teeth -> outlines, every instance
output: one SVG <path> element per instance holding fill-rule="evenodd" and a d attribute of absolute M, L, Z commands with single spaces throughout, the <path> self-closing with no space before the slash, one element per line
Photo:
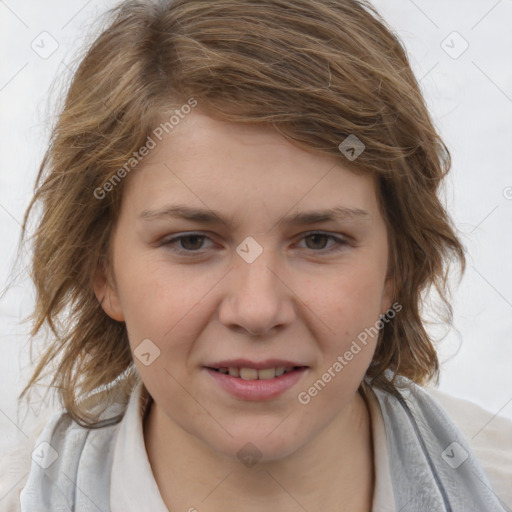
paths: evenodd
<path fill-rule="evenodd" d="M 241 378 L 245 380 L 267 380 L 282 376 L 284 374 L 293 371 L 294 367 L 290 366 L 291 367 L 286 367 L 268 368 L 259 370 L 252 368 L 224 367 L 218 368 L 218 372 L 228 375 Z"/>
<path fill-rule="evenodd" d="M 264 380 L 271 379 L 275 378 L 275 368 L 270 368 L 268 369 L 263 369 L 258 371 L 258 377 L 260 380 Z"/>
<path fill-rule="evenodd" d="M 229 370 L 229 375 L 235 377 L 239 377 L 240 375 L 239 368 L 235 367 L 230 367 Z"/>
<path fill-rule="evenodd" d="M 258 379 L 258 373 L 259 373 L 257 369 L 249 368 L 240 368 L 240 378 L 244 379 L 245 380 L 254 380 Z"/>

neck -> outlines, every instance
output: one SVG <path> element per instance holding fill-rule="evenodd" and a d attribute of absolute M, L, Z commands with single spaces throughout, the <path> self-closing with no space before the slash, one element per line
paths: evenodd
<path fill-rule="evenodd" d="M 199 510 L 203 512 L 220 512 L 226 510 L 226 503 L 241 503 L 245 512 L 261 512 L 272 509 L 288 512 L 304 509 L 310 512 L 325 510 L 359 512 L 371 512 L 374 483 L 373 448 L 370 418 L 365 399 L 357 392 L 352 401 L 328 426 L 306 445 L 283 459 L 259 463 L 251 467 L 246 467 L 238 461 L 219 454 L 178 426 L 152 401 L 145 415 L 143 431 L 149 461 L 163 500 L 169 510 Z"/>

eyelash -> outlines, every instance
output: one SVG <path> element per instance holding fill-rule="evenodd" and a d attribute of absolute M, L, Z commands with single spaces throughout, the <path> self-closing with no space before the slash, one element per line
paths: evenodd
<path fill-rule="evenodd" d="M 191 256 L 204 254 L 199 250 L 189 250 L 176 248 L 170 246 L 174 243 L 184 239 L 195 237 L 203 239 L 210 239 L 207 236 L 200 233 L 190 233 L 185 235 L 181 235 L 177 237 L 163 241 L 161 245 L 169 247 L 169 249 L 179 255 L 184 255 Z M 322 249 L 317 250 L 309 249 L 314 252 L 332 253 L 342 250 L 348 243 L 346 240 L 327 233 L 319 232 L 309 232 L 300 239 L 304 239 L 316 235 L 320 235 L 332 240 L 335 241 L 335 245 L 326 250 Z"/>

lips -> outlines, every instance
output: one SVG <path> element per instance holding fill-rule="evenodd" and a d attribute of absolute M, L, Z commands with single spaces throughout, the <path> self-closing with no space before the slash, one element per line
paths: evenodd
<path fill-rule="evenodd" d="M 297 369 L 305 368 L 305 366 L 293 361 L 278 359 L 270 359 L 263 361 L 252 361 L 244 359 L 219 361 L 205 366 L 207 368 L 218 372 L 225 375 L 246 380 L 268 380 L 280 377 Z"/>
<path fill-rule="evenodd" d="M 305 366 L 271 367 L 266 369 L 265 364 L 256 364 L 263 367 L 258 369 L 247 366 L 237 367 L 239 366 L 222 366 L 218 368 L 207 366 L 202 369 L 213 384 L 236 399 L 246 401 L 262 401 L 276 399 L 283 394 L 294 387 L 309 374 L 309 367 Z M 280 372 L 282 368 L 284 370 L 282 374 L 278 376 L 275 375 L 276 370 Z M 240 376 L 230 375 L 230 371 L 234 373 L 238 372 Z M 244 361 L 244 365 L 251 364 Z M 291 370 L 286 373 L 286 369 Z M 228 364 L 234 364 L 232 361 Z"/>

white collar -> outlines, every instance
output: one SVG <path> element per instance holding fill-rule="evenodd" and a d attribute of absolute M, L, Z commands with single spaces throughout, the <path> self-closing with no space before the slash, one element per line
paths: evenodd
<path fill-rule="evenodd" d="M 154 512 L 168 512 L 157 485 L 150 465 L 144 441 L 142 422 L 148 401 L 149 396 L 141 380 L 134 389 L 130 398 L 126 412 L 121 422 L 115 444 L 111 477 L 111 485 L 110 504 L 111 512 L 139 512 L 143 510 L 150 510 Z"/>

